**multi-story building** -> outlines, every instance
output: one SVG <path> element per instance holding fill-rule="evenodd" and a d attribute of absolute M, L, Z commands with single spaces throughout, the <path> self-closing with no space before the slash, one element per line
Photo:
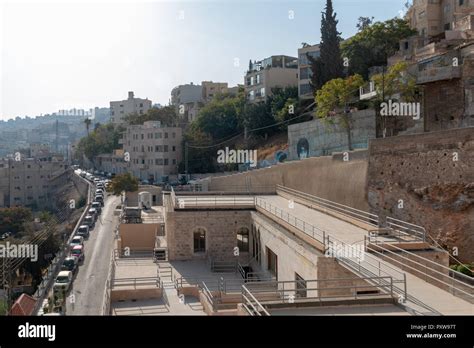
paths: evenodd
<path fill-rule="evenodd" d="M 311 63 L 308 57 L 316 58 L 320 56 L 320 45 L 304 45 L 302 48 L 298 49 L 298 95 L 300 99 L 314 99 L 313 91 L 310 83 L 312 75 Z"/>
<path fill-rule="evenodd" d="M 450 30 L 455 29 L 455 23 L 461 18 L 473 11 L 474 7 L 474 0 L 414 0 L 412 5 L 407 12 L 407 19 L 411 27 L 417 30 L 420 35 L 430 37 L 436 36 Z"/>
<path fill-rule="evenodd" d="M 57 188 L 59 178 L 63 177 L 67 173 L 68 167 L 67 163 L 60 157 L 52 157 L 46 158 L 28 158 L 17 160 L 11 158 L 5 159 L 0 159 L 0 207 L 27 206 L 42 208 L 50 205 L 50 193 Z"/>
<path fill-rule="evenodd" d="M 182 123 L 186 124 L 192 122 L 196 117 L 198 113 L 200 108 L 204 105 L 204 101 L 203 97 L 204 95 L 203 86 L 195 84 L 191 82 L 190 84 L 180 85 L 174 88 L 171 92 L 171 105 L 175 106 L 177 112 Z"/>
<path fill-rule="evenodd" d="M 129 170 L 135 177 L 153 182 L 161 181 L 163 176 L 174 175 L 178 173 L 178 166 L 182 157 L 182 129 L 179 127 L 168 127 L 164 126 L 158 121 L 149 121 L 141 125 L 133 125 L 127 126 L 125 131 L 121 140 L 124 152 L 124 156 L 128 155 Z"/>
<path fill-rule="evenodd" d="M 228 93 L 228 83 L 226 82 L 218 82 L 206 81 L 202 81 L 202 97 L 203 101 L 207 102 L 211 100 L 218 94 L 223 94 Z"/>
<path fill-rule="evenodd" d="M 297 86 L 298 82 L 298 58 L 282 55 L 275 55 L 257 62 L 251 63 L 244 79 L 246 96 L 248 101 L 252 103 L 257 102 L 266 101 L 267 97 L 271 95 L 272 91 L 272 88 L 279 87 L 284 88 L 292 86 Z"/>
<path fill-rule="evenodd" d="M 131 90 L 128 94 L 128 99 L 120 101 L 110 101 L 110 109 L 111 121 L 116 124 L 120 124 L 126 122 L 122 119 L 126 116 L 135 113 L 139 114 L 143 114 L 147 112 L 152 106 L 151 100 L 147 99 L 135 98 L 134 94 Z"/>

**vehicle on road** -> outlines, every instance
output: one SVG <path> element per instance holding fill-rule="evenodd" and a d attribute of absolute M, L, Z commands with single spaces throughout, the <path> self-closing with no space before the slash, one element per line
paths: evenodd
<path fill-rule="evenodd" d="M 85 257 L 84 252 L 84 247 L 81 245 L 77 245 L 73 247 L 70 252 L 70 256 L 75 257 L 78 259 L 78 262 L 83 262 Z"/>
<path fill-rule="evenodd" d="M 90 230 L 88 225 L 80 225 L 78 229 L 77 234 L 78 236 L 82 236 L 84 238 L 88 238 L 90 233 Z"/>
<path fill-rule="evenodd" d="M 77 271 L 78 267 L 78 259 L 75 257 L 71 257 L 66 257 L 61 266 L 61 271 L 69 271 L 73 272 L 73 274 Z"/>
<path fill-rule="evenodd" d="M 94 217 L 94 221 L 96 221 L 98 217 L 98 211 L 94 208 L 89 208 L 87 214 L 88 215 L 89 215 Z"/>
<path fill-rule="evenodd" d="M 102 204 L 100 202 L 96 201 L 94 201 L 91 205 L 92 208 L 96 209 L 98 214 L 101 214 L 102 210 Z"/>
<path fill-rule="evenodd" d="M 77 245 L 83 245 L 84 241 L 84 238 L 81 236 L 74 236 L 71 241 L 70 244 L 71 247 L 73 247 Z"/>
<path fill-rule="evenodd" d="M 88 225 L 91 230 L 93 228 L 95 224 L 95 220 L 94 216 L 88 215 L 86 216 L 85 217 L 83 221 L 84 225 Z"/>
<path fill-rule="evenodd" d="M 53 286 L 53 291 L 58 291 L 62 290 L 66 292 L 69 290 L 72 284 L 72 272 L 70 271 L 60 271 L 57 277 Z"/>
<path fill-rule="evenodd" d="M 100 202 L 103 207 L 104 205 L 104 196 L 102 195 L 96 195 L 94 199 L 94 201 Z"/>

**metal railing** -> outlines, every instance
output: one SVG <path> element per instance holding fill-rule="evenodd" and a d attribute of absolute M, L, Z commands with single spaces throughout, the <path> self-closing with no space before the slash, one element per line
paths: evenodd
<path fill-rule="evenodd" d="M 472 281 L 472 278 L 459 272 L 453 270 L 447 267 L 422 257 L 416 254 L 397 247 L 392 245 L 390 247 L 395 249 L 396 252 L 377 244 L 377 249 L 381 249 L 381 251 L 368 246 L 368 250 L 373 252 L 400 265 L 402 267 L 407 268 L 415 272 L 421 273 L 421 279 L 429 280 L 433 282 L 447 286 L 451 293 L 456 296 L 462 298 L 471 303 L 474 303 L 474 286 L 466 283 L 466 281 Z M 462 281 L 452 276 L 454 274 L 465 281 Z M 410 266 L 409 263 L 416 265 L 417 267 Z M 423 262 L 423 263 L 413 260 L 413 258 Z M 444 272 L 440 271 L 439 269 L 446 271 Z M 434 274 L 434 275 L 427 274 L 429 273 Z"/>
<path fill-rule="evenodd" d="M 277 192 L 281 191 L 286 193 L 306 200 L 312 203 L 314 203 L 326 209 L 329 209 L 346 216 L 369 224 L 375 226 L 379 226 L 379 217 L 375 214 L 353 208 L 349 206 L 338 203 L 322 198 L 286 187 L 281 185 L 277 185 Z"/>
<path fill-rule="evenodd" d="M 398 232 L 398 236 L 401 240 L 402 236 L 410 236 L 416 239 L 414 240 L 425 242 L 426 240 L 426 231 L 424 227 L 406 222 L 401 220 L 390 217 L 387 217 L 386 220 L 387 226 Z"/>
<path fill-rule="evenodd" d="M 114 289 L 122 287 L 132 287 L 135 291 L 137 288 L 137 286 L 145 287 L 146 286 L 152 286 L 158 288 L 162 288 L 162 282 L 160 277 L 138 277 L 134 278 L 125 278 L 113 279 L 111 283 L 111 289 Z"/>
<path fill-rule="evenodd" d="M 262 304 L 267 302 L 278 303 L 314 302 L 313 300 L 320 302 L 324 300 L 339 299 L 349 299 L 356 300 L 368 297 L 382 297 L 397 298 L 394 289 L 393 278 L 389 276 L 384 276 L 380 277 L 342 278 L 327 279 L 281 281 L 262 282 L 244 285 Z M 353 284 L 346 285 L 352 280 Z"/>
<path fill-rule="evenodd" d="M 316 227 L 314 225 L 307 223 L 303 220 L 298 218 L 287 212 L 273 205 L 262 198 L 256 196 L 255 201 L 255 205 L 263 209 L 281 219 L 296 228 L 302 231 L 306 234 L 324 245 L 326 238 L 326 231 Z"/>
<path fill-rule="evenodd" d="M 207 196 L 195 196 L 191 197 L 183 196 L 179 196 L 176 201 L 175 208 L 181 209 L 192 208 L 226 208 L 232 207 L 233 208 L 239 207 L 240 208 L 244 207 L 253 208 L 254 206 L 254 197 L 238 196 L 224 197 L 215 196 L 211 197 Z"/>
<path fill-rule="evenodd" d="M 247 288 L 244 284 L 242 287 L 242 307 L 246 310 L 249 315 L 254 316 L 270 316 L 270 314 L 265 308 L 254 296 Z"/>
<path fill-rule="evenodd" d="M 328 234 L 327 232 L 316 227 L 300 219 L 265 201 L 265 200 L 257 196 L 256 201 L 256 205 L 260 207 L 286 222 L 300 231 L 319 242 L 323 245 L 324 249 L 326 255 L 333 255 L 338 260 L 343 263 L 346 267 L 360 275 L 367 277 L 374 277 L 389 276 L 393 278 L 393 282 L 396 290 L 402 296 L 404 300 L 407 298 L 406 279 L 406 275 L 395 268 L 371 255 L 366 253 L 360 253 L 355 246 L 347 244 Z M 338 252 L 337 247 L 346 248 L 353 251 L 350 257 L 345 257 Z"/>
<path fill-rule="evenodd" d="M 117 249 L 114 249 L 111 255 L 108 274 L 105 285 L 105 289 L 104 294 L 102 306 L 102 311 L 101 315 L 109 315 L 110 313 L 111 297 L 111 285 L 113 280 L 115 276 L 116 255 L 115 250 Z"/>

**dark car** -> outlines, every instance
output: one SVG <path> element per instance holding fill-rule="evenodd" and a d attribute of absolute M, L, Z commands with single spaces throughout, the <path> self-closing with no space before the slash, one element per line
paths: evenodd
<path fill-rule="evenodd" d="M 70 271 L 74 273 L 77 271 L 78 262 L 78 258 L 74 257 L 66 257 L 61 266 L 61 271 Z"/>

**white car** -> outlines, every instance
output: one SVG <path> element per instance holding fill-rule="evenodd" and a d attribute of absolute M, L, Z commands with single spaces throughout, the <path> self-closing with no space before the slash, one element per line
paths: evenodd
<path fill-rule="evenodd" d="M 59 290 L 63 290 L 67 292 L 70 288 L 72 283 L 72 272 L 70 271 L 60 271 L 55 281 L 53 288 L 55 291 Z"/>
<path fill-rule="evenodd" d="M 76 245 L 83 245 L 84 241 L 84 238 L 81 236 L 74 236 L 71 241 L 70 244 L 71 247 L 74 247 Z"/>

